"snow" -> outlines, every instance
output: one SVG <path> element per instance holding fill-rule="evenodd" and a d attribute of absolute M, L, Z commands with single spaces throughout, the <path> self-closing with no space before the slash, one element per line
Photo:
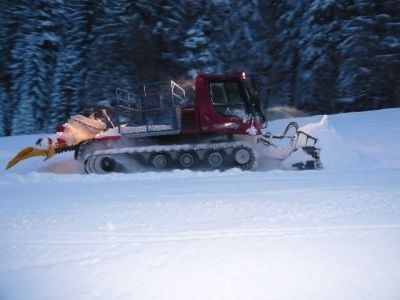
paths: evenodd
<path fill-rule="evenodd" d="M 121 132 L 124 133 L 145 133 L 150 132 L 165 131 L 177 129 L 170 125 L 142 125 L 140 126 L 125 126 L 121 127 Z"/>
<path fill-rule="evenodd" d="M 329 116 L 318 129 L 321 158 L 325 168 L 317 171 L 285 171 L 261 166 L 257 171 L 241 171 L 237 169 L 207 172 L 180 170 L 158 173 L 145 170 L 130 174 L 83 175 L 81 166 L 73 160 L 71 151 L 44 162 L 39 157 L 23 161 L 10 170 L 0 172 L 0 299 L 229 299 L 400 299 L 400 158 L 400 109 L 382 110 Z M 3 166 L 20 149 L 33 143 L 39 136 L 18 136 L 0 138 L 0 162 Z M 290 120 L 279 120 L 269 123 L 269 131 L 279 134 Z M 322 115 L 297 119 L 301 127 L 321 121 Z"/>

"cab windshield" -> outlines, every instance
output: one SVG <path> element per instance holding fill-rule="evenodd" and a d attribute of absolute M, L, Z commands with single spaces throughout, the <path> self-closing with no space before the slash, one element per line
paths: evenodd
<path fill-rule="evenodd" d="M 214 81 L 210 82 L 210 91 L 212 104 L 215 110 L 221 114 L 227 116 L 236 116 L 245 119 L 253 117 L 259 117 L 263 119 L 262 113 L 259 107 L 258 100 L 254 92 L 254 88 L 247 87 L 249 83 L 244 80 L 221 80 L 219 81 Z"/>
<path fill-rule="evenodd" d="M 254 75 L 252 76 L 246 76 L 244 80 L 243 78 L 242 80 L 246 94 L 247 99 L 250 106 L 249 111 L 255 116 L 264 122 L 266 121 L 266 119 L 263 113 L 261 108 L 259 96 L 259 92 L 261 91 L 259 79 L 255 76 Z"/>

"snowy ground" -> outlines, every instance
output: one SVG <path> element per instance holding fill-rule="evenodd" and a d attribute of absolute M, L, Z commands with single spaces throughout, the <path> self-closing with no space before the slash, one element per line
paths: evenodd
<path fill-rule="evenodd" d="M 156 173 L 140 172 L 132 174 L 85 175 L 68 152 L 44 164 L 39 157 L 25 161 L 8 171 L 0 171 L 0 299 L 137 299 L 144 300 L 165 299 L 250 300 L 281 299 L 400 299 L 400 108 L 376 111 L 329 116 L 329 127 L 320 131 L 321 157 L 326 169 L 318 171 L 300 171 L 267 170 L 262 165 L 258 171 L 244 172 L 235 169 L 224 172 L 177 171 Z M 4 165 L 20 149 L 33 143 L 36 136 L 0 138 L 0 165 Z M 281 120 L 270 123 L 271 131 L 280 132 L 286 122 Z M 319 121 L 321 115 L 297 120 L 302 124 Z"/>

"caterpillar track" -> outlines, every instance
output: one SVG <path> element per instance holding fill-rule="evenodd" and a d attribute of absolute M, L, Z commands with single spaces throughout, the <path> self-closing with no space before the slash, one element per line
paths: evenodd
<path fill-rule="evenodd" d="M 95 150 L 93 153 L 85 155 L 84 162 L 84 169 L 86 173 L 90 173 L 103 174 L 111 172 L 129 172 L 129 164 L 133 161 L 157 170 L 176 168 L 185 169 L 217 169 L 222 170 L 228 168 L 237 167 L 243 170 L 252 170 L 256 165 L 256 152 L 249 144 L 241 142 L 205 144 L 193 144 L 158 146 L 126 147 L 117 149 Z"/>

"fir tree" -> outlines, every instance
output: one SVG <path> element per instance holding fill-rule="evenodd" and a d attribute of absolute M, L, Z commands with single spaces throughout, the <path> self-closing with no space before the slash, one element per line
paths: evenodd
<path fill-rule="evenodd" d="M 211 72 L 216 70 L 217 60 L 213 52 L 213 43 L 212 34 L 214 30 L 212 22 L 213 11 L 213 3 L 208 1 L 202 1 L 201 5 L 192 3 L 191 10 L 191 15 L 192 19 L 188 20 L 187 27 L 188 28 L 183 39 L 183 52 L 180 59 L 189 76 L 194 76 L 199 70 Z"/>
<path fill-rule="evenodd" d="M 343 21 L 342 39 L 338 46 L 341 58 L 341 63 L 339 71 L 338 86 L 341 103 L 345 110 L 354 109 L 360 110 L 365 109 L 373 109 L 396 105 L 395 99 L 399 97 L 396 79 L 400 70 L 399 56 L 400 44 L 398 37 L 400 33 L 399 11 L 400 7 L 398 2 L 385 3 L 366 1 L 353 2 L 343 0 L 341 14 Z"/>
<path fill-rule="evenodd" d="M 338 75 L 339 57 L 336 50 L 336 46 L 339 40 L 340 24 L 337 14 L 337 2 L 331 1 L 312 0 L 307 4 L 307 8 L 302 15 L 300 21 L 300 42 L 298 49 L 299 53 L 298 76 L 298 84 L 295 93 L 297 96 L 297 106 L 307 110 L 322 113 L 325 111 L 331 111 L 335 108 L 337 99 L 336 80 Z"/>
<path fill-rule="evenodd" d="M 27 3 L 21 3 L 18 8 L 18 15 L 25 20 L 18 29 L 15 47 L 12 52 L 13 58 L 15 62 L 13 66 L 13 92 L 19 101 L 16 108 L 12 126 L 12 134 L 33 133 L 42 130 L 48 116 L 49 108 L 51 101 L 50 95 L 52 90 L 52 83 L 55 59 L 55 55 L 59 42 L 59 38 L 57 34 L 59 27 L 57 21 L 61 16 L 57 14 L 56 8 L 58 3 L 54 1 L 48 1 L 40 0 L 35 2 L 33 6 Z"/>
<path fill-rule="evenodd" d="M 93 28 L 95 16 L 94 15 L 97 9 L 96 1 L 89 0 L 81 1 L 72 0 L 67 3 L 63 6 L 63 14 L 67 16 L 63 24 L 63 32 L 62 39 L 57 56 L 57 61 L 54 72 L 52 100 L 50 108 L 50 118 L 48 118 L 47 128 L 52 129 L 58 124 L 65 121 L 72 115 L 82 113 L 89 104 L 84 102 L 89 102 L 87 98 L 89 88 L 88 83 L 88 79 L 90 67 L 93 62 L 90 57 L 90 53 L 93 40 Z"/>
<path fill-rule="evenodd" d="M 12 120 L 16 105 L 16 98 L 13 93 L 12 89 L 13 85 L 12 71 L 12 66 L 14 62 L 12 55 L 12 51 L 15 46 L 16 33 L 23 19 L 19 18 L 18 11 L 18 7 L 22 1 L 2 1 L 0 4 L 0 40 L 2 41 L 0 44 L 0 104 L 1 108 L 0 113 L 0 136 L 5 135 L 11 135 L 12 131 Z"/>

